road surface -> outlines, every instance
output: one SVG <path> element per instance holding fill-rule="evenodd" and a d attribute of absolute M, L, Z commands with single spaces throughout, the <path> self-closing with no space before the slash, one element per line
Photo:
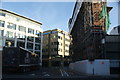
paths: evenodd
<path fill-rule="evenodd" d="M 117 79 L 119 80 L 119 76 L 118 75 L 110 76 L 96 76 L 84 74 L 82 74 L 78 72 L 73 71 L 67 68 L 60 68 L 57 67 L 53 68 L 41 68 L 38 70 L 31 71 L 22 73 L 8 73 L 3 75 L 3 79 L 1 80 L 51 80 L 49 79 L 56 80 L 61 80 L 59 79 L 64 80 L 62 79 L 67 80 L 110 80 Z"/>

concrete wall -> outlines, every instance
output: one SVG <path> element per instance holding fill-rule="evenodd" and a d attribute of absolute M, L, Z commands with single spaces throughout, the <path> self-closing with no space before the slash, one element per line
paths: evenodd
<path fill-rule="evenodd" d="M 0 80 L 1 80 L 2 76 L 2 51 L 0 51 Z"/>
<path fill-rule="evenodd" d="M 110 75 L 110 64 L 109 60 L 98 60 L 92 61 L 85 60 L 81 61 L 78 61 L 74 63 L 72 63 L 69 65 L 70 69 L 77 71 L 84 74 L 97 75 Z"/>

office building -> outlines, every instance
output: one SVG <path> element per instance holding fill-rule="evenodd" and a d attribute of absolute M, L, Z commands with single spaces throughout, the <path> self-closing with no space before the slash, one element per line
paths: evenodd
<path fill-rule="evenodd" d="M 42 55 L 41 57 L 42 53 L 42 36 L 43 30 L 42 32 L 41 26 L 42 24 L 41 23 L 26 17 L 20 15 L 10 11 L 6 10 L 0 9 L 0 52 L 2 52 L 2 50 L 4 46 L 8 46 L 11 47 L 9 46 L 18 47 L 22 47 L 29 50 L 34 53 L 38 54 L 41 60 Z M 1 56 L 2 53 L 0 53 Z"/>
<path fill-rule="evenodd" d="M 69 49 L 70 41 L 71 41 L 69 33 L 66 32 L 62 30 L 57 29 L 53 29 L 53 30 L 44 31 L 43 36 L 43 66 L 49 67 L 53 66 L 51 67 L 57 66 L 61 66 L 65 65 L 64 66 L 68 63 L 70 62 L 70 58 Z"/>

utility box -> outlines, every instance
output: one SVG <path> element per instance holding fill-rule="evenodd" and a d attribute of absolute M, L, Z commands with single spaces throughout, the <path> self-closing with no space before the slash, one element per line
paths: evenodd
<path fill-rule="evenodd" d="M 98 59 L 97 60 L 91 61 L 88 60 L 78 61 L 74 63 L 72 63 L 69 65 L 70 69 L 77 71 L 84 74 L 98 75 L 110 75 L 110 61 L 105 59 L 106 60 Z"/>

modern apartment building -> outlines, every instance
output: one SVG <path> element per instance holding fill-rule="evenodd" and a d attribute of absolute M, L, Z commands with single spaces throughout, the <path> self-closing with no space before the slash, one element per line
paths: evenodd
<path fill-rule="evenodd" d="M 50 66 L 48 67 L 55 66 L 62 66 L 66 64 L 70 61 L 70 60 L 69 56 L 70 58 L 69 49 L 70 41 L 71 41 L 69 33 L 66 32 L 62 30 L 57 29 L 53 29 L 53 30 L 44 31 L 43 36 L 43 66 L 47 66 L 45 67 Z"/>
<path fill-rule="evenodd" d="M 105 6 L 104 10 L 105 8 L 108 14 L 109 12 L 112 8 L 113 7 L 107 7 L 107 6 L 106 2 L 102 2 L 102 0 L 92 0 L 92 2 L 84 2 L 84 0 L 80 1 L 81 0 L 77 0 L 77 1 L 74 8 L 72 18 L 70 18 L 68 25 L 69 25 L 68 28 L 69 26 L 70 35 L 72 35 L 72 42 L 71 46 L 72 52 L 72 57 L 73 61 L 76 61 L 89 59 L 91 60 L 96 59 L 100 59 L 104 57 L 103 54 L 102 49 L 103 49 L 101 44 L 102 40 L 104 37 L 106 33 L 106 29 L 107 30 L 105 26 L 106 22 L 105 23 L 106 16 L 105 18 L 101 18 L 101 14 L 103 9 L 103 6 Z"/>
<path fill-rule="evenodd" d="M 0 9 L 0 53 L 2 50 L 4 46 L 7 46 L 22 47 L 31 51 L 34 53 L 38 54 L 40 58 L 40 64 L 42 60 L 41 61 L 42 55 L 42 36 L 43 32 L 41 28 L 42 23 L 41 25 L 41 23 L 26 17 L 20 15 L 7 10 Z M 1 53 L 0 54 L 1 56 Z"/>

